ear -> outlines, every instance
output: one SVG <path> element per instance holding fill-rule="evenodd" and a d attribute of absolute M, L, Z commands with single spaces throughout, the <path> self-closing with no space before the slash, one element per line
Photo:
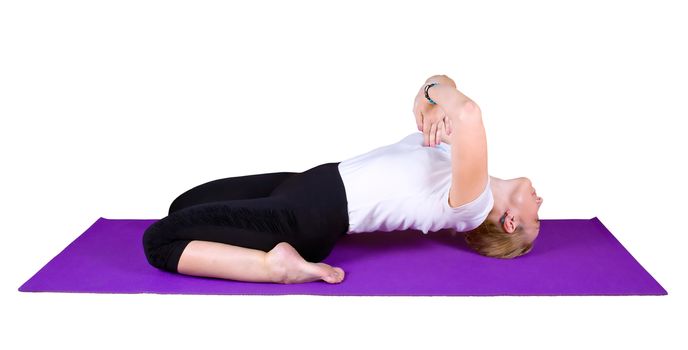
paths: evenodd
<path fill-rule="evenodd" d="M 519 223 L 518 222 L 515 218 L 515 216 L 511 214 L 511 210 L 512 209 L 508 208 L 502 217 L 500 221 L 505 232 L 510 233 L 508 234 L 514 233 L 515 230 Z"/>

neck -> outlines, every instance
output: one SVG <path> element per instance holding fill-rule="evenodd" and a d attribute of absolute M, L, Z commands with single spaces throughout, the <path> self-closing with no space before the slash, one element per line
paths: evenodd
<path fill-rule="evenodd" d="M 506 211 L 507 207 L 508 185 L 508 181 L 494 176 L 490 176 L 490 185 L 494 200 L 494 204 L 493 208 L 488 217 L 493 220 L 498 220 L 499 217 Z"/>

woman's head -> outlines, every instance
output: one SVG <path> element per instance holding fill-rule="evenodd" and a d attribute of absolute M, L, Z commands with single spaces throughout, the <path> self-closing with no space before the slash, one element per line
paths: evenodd
<path fill-rule="evenodd" d="M 492 177 L 490 184 L 494 199 L 494 205 L 486 220 L 475 229 L 465 233 L 465 238 L 468 245 L 482 255 L 500 258 L 513 258 L 527 253 L 532 249 L 534 240 L 538 237 L 540 226 L 538 212 L 543 201 L 542 197 L 537 196 L 530 180 L 524 177 L 506 180 Z"/>

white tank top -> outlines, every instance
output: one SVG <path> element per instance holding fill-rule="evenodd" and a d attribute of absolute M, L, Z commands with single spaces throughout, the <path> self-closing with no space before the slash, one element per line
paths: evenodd
<path fill-rule="evenodd" d="M 338 168 L 344 184 L 348 203 L 349 223 L 348 233 L 403 230 L 410 229 L 419 230 L 426 234 L 430 231 L 452 228 L 459 232 L 469 231 L 477 227 L 486 219 L 494 204 L 489 175 L 486 187 L 480 195 L 470 202 L 455 208 L 449 206 L 448 199 L 451 182 L 451 146 L 443 142 L 437 148 L 423 146 L 423 133 L 417 132 L 405 137 L 396 143 L 381 147 L 368 152 L 340 162 Z"/>

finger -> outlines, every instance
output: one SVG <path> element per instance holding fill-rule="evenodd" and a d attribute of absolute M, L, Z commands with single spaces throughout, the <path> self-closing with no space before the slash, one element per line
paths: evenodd
<path fill-rule="evenodd" d="M 422 92 L 423 88 L 421 87 L 419 90 L 419 92 L 414 100 L 414 109 L 417 125 L 419 131 L 423 130 L 423 123 L 424 116 L 422 113 L 422 106 L 423 108 L 422 100 L 419 99 L 419 97 Z"/>
<path fill-rule="evenodd" d="M 423 130 L 424 142 L 424 146 L 428 146 L 430 143 L 430 134 L 431 124 L 429 118 L 425 118 L 427 117 L 421 112 L 421 113 L 423 117 Z"/>
<path fill-rule="evenodd" d="M 447 136 L 451 134 L 451 121 L 449 117 L 447 115 L 443 121 L 444 123 L 444 131 Z"/>
<path fill-rule="evenodd" d="M 429 125 L 428 126 L 428 146 L 433 147 L 434 147 L 435 143 L 436 130 L 437 126 L 437 121 L 438 117 L 437 113 L 437 109 L 433 108 L 431 108 L 425 116 L 428 121 Z"/>
<path fill-rule="evenodd" d="M 444 128 L 445 135 L 449 136 L 451 133 L 451 121 L 449 117 L 445 117 L 444 121 L 443 119 L 444 125 L 443 130 Z"/>
<path fill-rule="evenodd" d="M 422 129 L 422 118 L 418 107 L 415 102 L 413 110 L 414 116 L 417 126 L 418 130 L 421 131 Z"/>
<path fill-rule="evenodd" d="M 452 119 L 448 117 L 447 116 L 447 121 L 446 125 L 447 129 L 447 135 L 451 135 L 452 131 L 453 133 L 453 128 Z"/>
<path fill-rule="evenodd" d="M 440 129 L 442 123 L 443 125 L 443 116 L 444 114 L 442 110 L 438 108 L 436 113 L 437 117 L 435 118 L 436 122 L 435 123 L 434 138 L 434 142 L 433 146 L 436 146 L 440 144 L 441 140 L 441 136 Z"/>
<path fill-rule="evenodd" d="M 440 143 L 444 141 L 446 130 L 446 122 L 445 124 L 444 120 L 440 126 L 440 130 L 438 132 L 438 143 Z"/>
<path fill-rule="evenodd" d="M 442 131 L 440 134 L 444 142 L 446 142 L 446 140 L 448 137 L 447 132 L 447 128 L 448 124 L 447 121 L 444 121 L 442 127 Z"/>
<path fill-rule="evenodd" d="M 436 137 L 437 123 L 435 123 L 431 125 L 430 134 L 430 146 L 435 147 L 436 143 Z"/>

